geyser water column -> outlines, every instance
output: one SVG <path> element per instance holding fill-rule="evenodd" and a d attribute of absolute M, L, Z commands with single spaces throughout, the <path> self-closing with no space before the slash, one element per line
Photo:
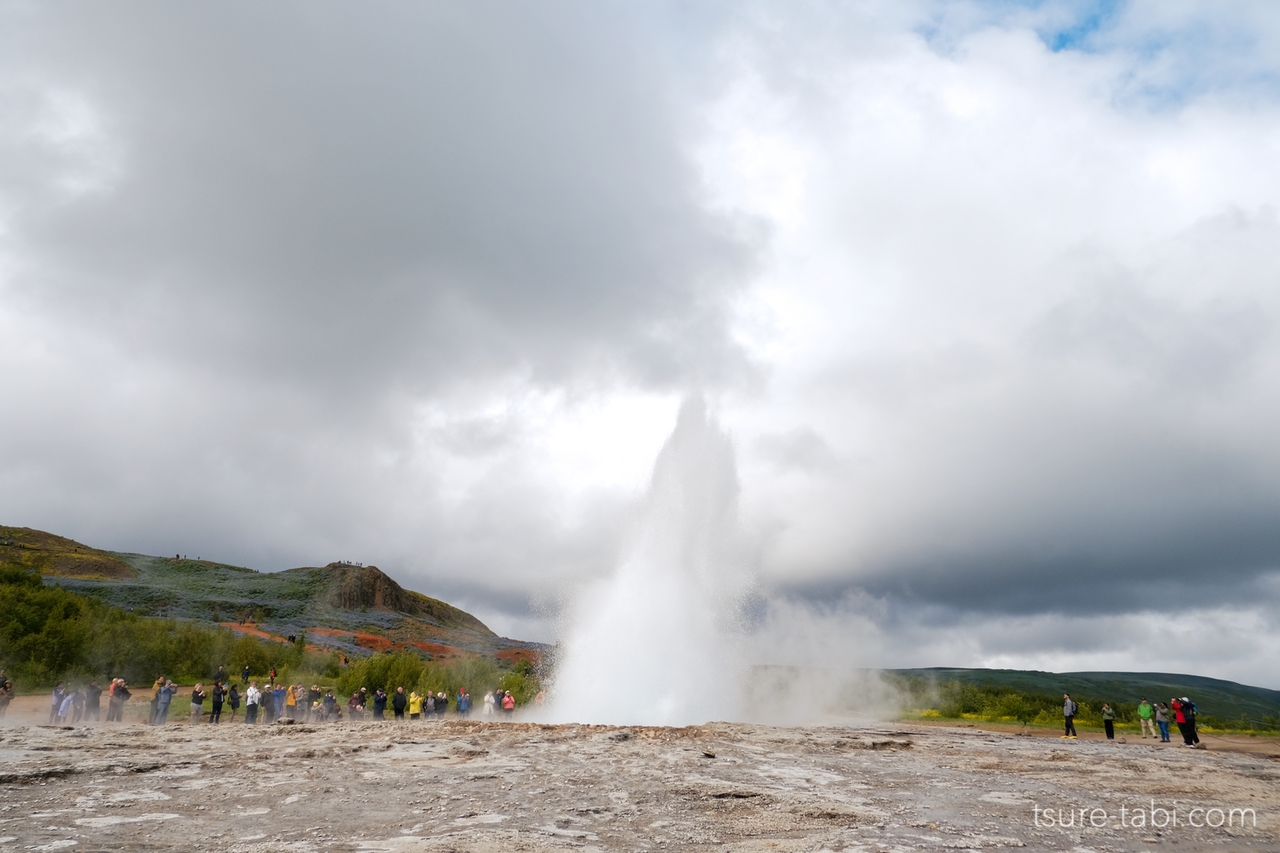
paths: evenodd
<path fill-rule="evenodd" d="M 614 576 L 585 590 L 575 603 L 556 673 L 548 715 L 556 721 L 622 724 L 684 725 L 739 717 L 743 669 L 739 653 L 737 611 L 749 578 L 744 566 L 737 525 L 738 482 L 732 442 L 710 417 L 703 400 L 698 396 L 683 403 L 674 431 L 657 457 L 650 488 Z"/>

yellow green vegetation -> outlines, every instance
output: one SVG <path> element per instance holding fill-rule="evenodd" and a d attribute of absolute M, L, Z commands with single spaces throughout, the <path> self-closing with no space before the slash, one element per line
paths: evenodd
<path fill-rule="evenodd" d="M 971 720 L 1041 727 L 1061 727 L 1063 699 L 1062 693 L 1031 692 L 1000 685 L 967 683 L 959 680 L 935 682 L 919 678 L 912 680 L 904 677 L 899 685 L 910 697 L 904 719 Z M 1252 717 L 1246 714 L 1235 720 L 1204 713 L 1203 706 L 1196 722 L 1201 731 L 1262 732 L 1280 731 L 1280 712 Z M 1072 693 L 1079 707 L 1075 720 L 1077 727 L 1102 730 L 1101 708 L 1108 700 Z M 1109 701 L 1116 714 L 1117 730 L 1139 731 L 1138 701 Z"/>
<path fill-rule="evenodd" d="M 337 679 L 336 692 L 341 697 L 346 697 L 363 688 L 371 692 L 380 687 L 389 693 L 402 686 L 406 692 L 416 691 L 421 694 L 445 692 L 453 699 L 463 687 L 469 691 L 476 709 L 484 692 L 495 689 L 510 690 L 518 705 L 525 705 L 533 700 L 540 688 L 536 670 L 526 659 L 507 670 L 490 657 L 470 656 L 447 662 L 428 661 L 413 653 L 376 655 L 353 662 L 342 669 Z"/>
<path fill-rule="evenodd" d="M 73 540 L 29 528 L 0 527 L 0 566 L 17 567 L 35 571 L 44 576 L 95 579 L 120 579 L 136 577 L 137 571 L 114 555 L 82 544 Z"/>

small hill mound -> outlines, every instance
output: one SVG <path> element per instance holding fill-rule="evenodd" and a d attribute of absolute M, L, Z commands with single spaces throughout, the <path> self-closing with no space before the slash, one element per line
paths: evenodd
<path fill-rule="evenodd" d="M 135 578 L 138 574 L 135 569 L 111 553 L 92 548 L 70 539 L 30 528 L 0 527 L 0 563 L 19 566 L 38 571 L 45 577 L 77 578 L 105 580 L 119 580 Z"/>
<path fill-rule="evenodd" d="M 405 589 L 375 566 L 358 566 L 335 562 L 320 568 L 299 568 L 286 571 L 283 575 L 297 573 L 309 575 L 319 580 L 313 594 L 320 603 L 341 611 L 357 611 L 375 609 L 424 618 L 442 627 L 494 636 L 492 632 L 478 619 L 466 612 L 439 600 Z"/>

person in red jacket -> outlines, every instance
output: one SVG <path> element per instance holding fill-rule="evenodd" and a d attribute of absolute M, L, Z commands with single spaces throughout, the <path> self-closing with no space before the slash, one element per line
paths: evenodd
<path fill-rule="evenodd" d="M 1175 721 L 1184 739 L 1184 745 L 1190 747 L 1199 741 L 1194 732 L 1194 725 L 1191 721 L 1193 712 L 1191 703 L 1185 697 L 1181 699 L 1171 698 L 1169 705 L 1175 716 Z"/>

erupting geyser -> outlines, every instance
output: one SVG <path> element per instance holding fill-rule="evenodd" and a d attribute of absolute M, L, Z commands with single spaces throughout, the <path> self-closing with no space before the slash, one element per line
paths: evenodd
<path fill-rule="evenodd" d="M 641 514 L 614 577 L 591 588 L 578 600 L 557 672 L 549 715 L 557 721 L 621 724 L 685 725 L 739 717 L 743 669 L 739 654 L 737 611 L 748 580 L 740 549 L 736 515 L 738 484 L 732 443 L 708 415 L 704 401 L 694 397 L 683 404 L 674 431 L 659 454 Z"/>

